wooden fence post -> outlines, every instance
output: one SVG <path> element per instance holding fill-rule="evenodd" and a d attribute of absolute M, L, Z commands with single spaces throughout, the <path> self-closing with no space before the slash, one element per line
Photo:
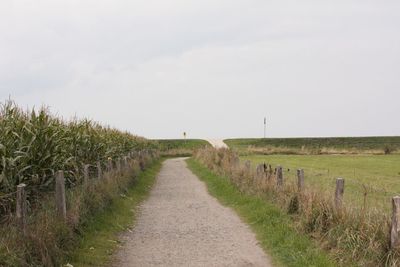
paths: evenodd
<path fill-rule="evenodd" d="M 124 162 L 122 158 L 120 158 L 118 159 L 119 165 L 119 172 L 122 172 L 123 170 Z"/>
<path fill-rule="evenodd" d="M 21 229 L 24 235 L 26 235 L 26 224 L 27 208 L 26 193 L 25 189 L 26 185 L 22 183 L 17 186 L 16 203 L 16 215 L 19 226 Z"/>
<path fill-rule="evenodd" d="M 342 206 L 344 190 L 344 184 L 345 180 L 342 178 L 337 178 L 336 181 L 335 198 L 335 204 L 336 208 L 341 208 Z"/>
<path fill-rule="evenodd" d="M 56 191 L 55 189 L 56 202 L 57 212 L 59 216 L 66 220 L 66 208 L 65 189 L 65 185 L 64 172 L 62 171 L 58 171 L 56 175 Z"/>
<path fill-rule="evenodd" d="M 250 171 L 251 167 L 251 161 L 250 162 L 249 160 L 245 161 L 245 165 L 244 163 L 246 171 Z"/>
<path fill-rule="evenodd" d="M 124 158 L 126 157 L 122 157 L 123 158 L 120 158 L 121 169 L 124 170 L 125 170 L 126 167 L 125 160 Z"/>
<path fill-rule="evenodd" d="M 398 245 L 399 241 L 400 215 L 400 196 L 396 196 L 392 198 L 392 215 L 391 222 L 390 241 L 390 248 L 394 248 Z"/>
<path fill-rule="evenodd" d="M 138 154 L 139 162 L 140 170 L 143 171 L 145 170 L 145 160 L 144 151 L 142 150 L 140 151 L 139 152 L 139 156 Z"/>
<path fill-rule="evenodd" d="M 117 173 L 120 173 L 121 169 L 120 163 L 120 159 L 118 158 L 116 158 L 115 163 L 115 165 Z"/>
<path fill-rule="evenodd" d="M 113 162 L 111 158 L 108 158 L 108 170 L 106 171 L 111 172 L 113 169 Z"/>
<path fill-rule="evenodd" d="M 124 162 L 125 168 L 128 168 L 129 166 L 128 162 L 128 158 L 126 155 L 124 158 Z"/>
<path fill-rule="evenodd" d="M 74 174 L 77 181 L 79 181 L 81 177 L 80 176 L 80 171 L 78 166 L 76 164 L 75 169 L 75 170 Z"/>
<path fill-rule="evenodd" d="M 99 179 L 103 178 L 102 177 L 102 172 L 101 163 L 99 162 L 97 162 L 97 174 Z"/>
<path fill-rule="evenodd" d="M 284 186 L 283 185 L 283 173 L 282 166 L 278 166 L 276 170 L 277 184 L 280 187 Z"/>
<path fill-rule="evenodd" d="M 298 187 L 298 191 L 302 191 L 304 187 L 304 170 L 302 169 L 298 169 L 297 172 L 298 184 L 297 182 Z"/>
<path fill-rule="evenodd" d="M 90 165 L 86 164 L 85 166 L 84 164 L 84 185 L 85 187 L 88 186 L 89 182 L 89 171 Z"/>
<path fill-rule="evenodd" d="M 256 180 L 257 182 L 261 182 L 263 180 L 265 176 L 264 165 L 262 164 L 258 164 L 256 168 Z"/>
<path fill-rule="evenodd" d="M 262 177 L 264 173 L 264 165 L 262 164 L 258 164 L 256 168 L 256 172 L 257 176 Z"/>

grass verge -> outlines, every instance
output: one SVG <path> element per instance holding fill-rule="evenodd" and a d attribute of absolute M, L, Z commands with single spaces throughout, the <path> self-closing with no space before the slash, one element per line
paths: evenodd
<path fill-rule="evenodd" d="M 234 209 L 239 215 L 254 231 L 262 247 L 272 258 L 275 265 L 280 266 L 336 266 L 335 262 L 328 257 L 326 252 L 322 251 L 309 237 L 296 231 L 292 223 L 290 216 L 286 214 L 278 207 L 265 201 L 260 197 L 240 192 L 230 181 L 227 177 L 222 177 L 215 174 L 205 166 L 192 159 L 187 160 L 189 168 L 203 181 L 205 182 L 211 195 L 217 198 L 222 204 Z"/>
<path fill-rule="evenodd" d="M 73 266 L 103 266 L 110 262 L 112 253 L 119 247 L 118 235 L 122 232 L 128 230 L 132 225 L 137 214 L 137 207 L 148 195 L 155 181 L 156 176 L 160 170 L 163 160 L 158 160 L 149 168 L 139 174 L 134 183 L 125 194 L 121 194 L 121 197 L 114 200 L 107 209 L 93 216 L 82 228 L 82 237 L 78 247 L 71 255 L 69 261 Z"/>

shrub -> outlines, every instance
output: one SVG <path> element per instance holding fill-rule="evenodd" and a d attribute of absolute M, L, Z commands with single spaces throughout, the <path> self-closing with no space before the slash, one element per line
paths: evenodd
<path fill-rule="evenodd" d="M 394 147 L 391 145 L 386 144 L 384 147 L 384 154 L 386 155 L 391 154 L 396 150 L 395 147 Z"/>

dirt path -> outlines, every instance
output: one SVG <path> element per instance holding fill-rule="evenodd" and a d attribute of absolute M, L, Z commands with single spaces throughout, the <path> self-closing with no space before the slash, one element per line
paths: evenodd
<path fill-rule="evenodd" d="M 218 148 L 228 148 L 228 146 L 224 143 L 223 139 L 207 139 L 207 140 L 213 147 Z"/>
<path fill-rule="evenodd" d="M 165 162 L 149 197 L 140 208 L 140 213 L 134 230 L 123 237 L 124 244 L 122 249 L 117 253 L 115 266 L 271 266 L 268 257 L 258 245 L 254 235 L 232 210 L 223 206 L 214 198 L 209 195 L 205 185 L 187 169 L 185 159 L 170 159 Z"/>

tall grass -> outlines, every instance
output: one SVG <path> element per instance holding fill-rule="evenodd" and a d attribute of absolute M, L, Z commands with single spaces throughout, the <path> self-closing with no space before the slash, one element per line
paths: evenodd
<path fill-rule="evenodd" d="M 14 102 L 9 100 L 0 105 L 0 215 L 9 213 L 14 204 L 14 192 L 18 184 L 23 183 L 27 184 L 28 199 L 32 201 L 42 192 L 53 190 L 54 174 L 57 170 L 65 170 L 67 188 L 80 183 L 79 171 L 83 164 L 95 164 L 99 161 L 104 163 L 107 158 L 115 158 L 128 153 L 130 151 L 151 147 L 154 143 L 142 138 L 104 126 L 92 121 L 75 119 L 66 121 L 51 114 L 47 108 L 24 110 L 17 106 Z"/>
<path fill-rule="evenodd" d="M 283 187 L 277 186 L 276 177 L 273 168 L 269 168 L 265 171 L 257 172 L 251 167 L 250 162 L 241 163 L 238 156 L 232 151 L 223 149 L 217 150 L 209 148 L 197 151 L 194 158 L 218 174 L 230 177 L 232 183 L 238 187 L 242 192 L 250 194 L 257 194 L 274 203 L 291 215 L 299 231 L 306 233 L 315 238 L 320 245 L 331 253 L 332 257 L 343 266 L 347 266 L 355 264 L 359 266 L 398 266 L 400 262 L 400 248 L 390 249 L 389 244 L 389 215 L 384 211 L 365 207 L 345 206 L 340 209 L 335 208 L 332 195 L 328 195 L 309 187 L 299 192 L 294 181 L 286 181 Z"/>

